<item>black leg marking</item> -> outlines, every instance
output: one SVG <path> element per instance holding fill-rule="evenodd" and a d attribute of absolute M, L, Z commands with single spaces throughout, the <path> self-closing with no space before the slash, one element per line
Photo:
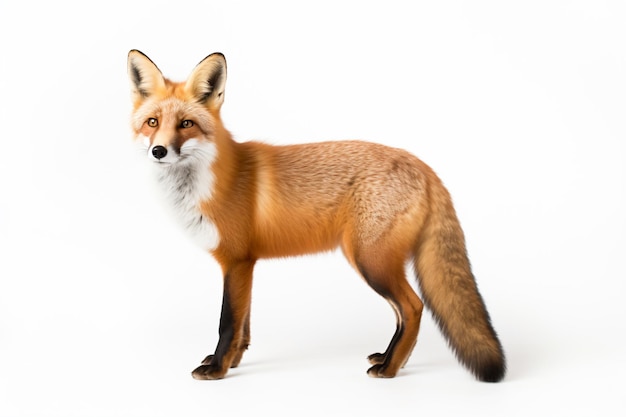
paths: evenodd
<path fill-rule="evenodd" d="M 219 327 L 219 340 L 213 357 L 211 363 L 212 366 L 216 367 L 220 367 L 223 359 L 232 344 L 234 333 L 233 313 L 231 305 L 229 292 L 226 286 L 223 295 L 222 309 Z M 227 275 L 225 282 L 229 281 Z"/>
<path fill-rule="evenodd" d="M 226 372 L 224 368 L 224 358 L 228 352 L 233 342 L 235 332 L 234 327 L 234 323 L 233 312 L 228 287 L 226 283 L 228 279 L 228 275 L 226 275 L 223 296 L 222 308 L 219 327 L 219 340 L 214 354 L 206 357 L 203 361 L 201 365 L 192 372 L 192 376 L 197 379 L 218 379 L 223 378 Z"/>

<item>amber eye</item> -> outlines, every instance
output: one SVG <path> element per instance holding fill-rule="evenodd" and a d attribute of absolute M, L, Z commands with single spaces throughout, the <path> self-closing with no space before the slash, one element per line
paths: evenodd
<path fill-rule="evenodd" d="M 180 125 L 181 128 L 189 128 L 193 126 L 194 126 L 194 122 L 190 120 L 183 120 Z"/>
<path fill-rule="evenodd" d="M 158 125 L 158 120 L 155 118 L 149 118 L 146 123 L 150 127 L 157 127 Z"/>

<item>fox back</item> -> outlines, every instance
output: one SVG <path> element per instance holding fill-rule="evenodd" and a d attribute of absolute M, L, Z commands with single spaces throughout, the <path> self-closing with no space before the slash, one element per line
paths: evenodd
<path fill-rule="evenodd" d="M 223 54 L 212 54 L 199 63 L 185 82 L 177 83 L 166 79 L 150 59 L 134 49 L 129 54 L 128 64 L 133 104 L 132 126 L 135 138 L 155 167 L 156 177 L 178 220 L 194 239 L 220 263 L 224 276 L 224 295 L 217 348 L 191 374 L 198 379 L 219 379 L 226 375 L 228 368 L 238 365 L 250 341 L 250 304 L 253 266 L 258 259 L 298 255 L 341 248 L 348 261 L 369 285 L 389 302 L 397 317 L 396 332 L 386 350 L 369 356 L 369 375 L 375 377 L 393 377 L 406 362 L 416 342 L 424 303 L 429 307 L 458 359 L 481 380 L 494 382 L 502 379 L 505 372 L 504 354 L 472 274 L 466 252 L 464 237 L 449 194 L 436 174 L 418 158 L 403 150 L 361 141 L 341 141 L 282 146 L 273 146 L 258 142 L 235 142 L 219 118 L 226 80 L 226 64 Z M 406 278 L 405 264 L 413 262 L 423 300 L 418 297 Z"/>

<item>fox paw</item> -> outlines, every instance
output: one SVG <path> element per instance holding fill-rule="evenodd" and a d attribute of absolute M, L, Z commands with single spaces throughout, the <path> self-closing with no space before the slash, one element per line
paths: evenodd
<path fill-rule="evenodd" d="M 397 372 L 388 369 L 388 368 L 381 364 L 376 364 L 368 369 L 367 373 L 370 377 L 379 378 L 391 378 L 395 377 Z"/>
<path fill-rule="evenodd" d="M 226 370 L 223 370 L 215 366 L 203 364 L 195 369 L 192 373 L 192 377 L 197 380 L 215 380 L 224 378 L 226 374 Z"/>
<path fill-rule="evenodd" d="M 385 355 L 380 353 L 376 353 L 369 355 L 367 359 L 372 365 L 378 365 L 383 364 L 385 359 Z"/>

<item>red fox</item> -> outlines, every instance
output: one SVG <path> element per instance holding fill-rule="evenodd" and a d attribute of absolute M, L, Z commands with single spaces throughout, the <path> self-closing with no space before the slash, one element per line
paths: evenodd
<path fill-rule="evenodd" d="M 127 56 L 133 106 L 131 121 L 134 136 L 156 168 L 158 181 L 184 229 L 217 260 L 223 270 L 223 301 L 216 349 L 192 373 L 193 378 L 207 380 L 224 378 L 229 368 L 238 366 L 250 342 L 250 310 L 253 269 L 257 259 L 292 256 L 341 248 L 348 261 L 369 285 L 391 305 L 397 317 L 395 333 L 385 351 L 367 357 L 372 366 L 366 372 L 373 377 L 394 377 L 407 361 L 416 343 L 424 304 L 429 308 L 458 360 L 481 381 L 496 382 L 503 378 L 506 371 L 504 353 L 470 269 L 463 232 L 447 190 L 431 168 L 407 151 L 361 141 L 341 141 L 282 146 L 274 146 L 257 142 L 236 142 L 225 128 L 220 117 L 226 83 L 226 60 L 221 53 L 211 54 L 198 64 L 185 82 L 170 82 L 147 56 L 132 49 Z M 412 288 L 405 275 L 406 261 L 412 261 L 423 302 Z"/>

